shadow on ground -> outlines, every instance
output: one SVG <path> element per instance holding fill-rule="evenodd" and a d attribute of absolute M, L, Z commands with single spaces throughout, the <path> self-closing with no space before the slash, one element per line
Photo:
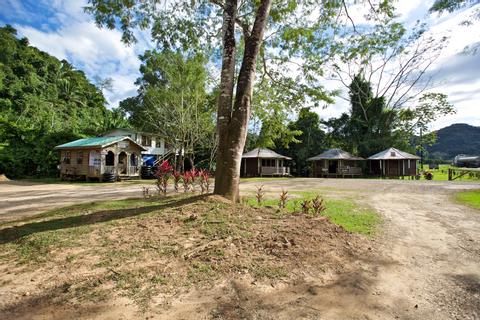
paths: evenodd
<path fill-rule="evenodd" d="M 205 198 L 207 195 L 198 195 L 193 197 L 178 199 L 174 198 L 166 200 L 162 204 L 150 206 L 124 209 L 107 210 L 99 211 L 89 214 L 37 222 L 28 223 L 3 229 L 0 230 L 0 244 L 3 244 L 14 241 L 29 235 L 41 232 L 64 229 L 88 225 L 115 220 L 136 216 L 163 209 L 179 207 Z"/>

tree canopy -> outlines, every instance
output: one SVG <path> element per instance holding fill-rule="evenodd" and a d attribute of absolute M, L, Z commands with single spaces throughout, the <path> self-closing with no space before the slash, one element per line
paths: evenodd
<path fill-rule="evenodd" d="M 106 101 L 101 91 L 87 79 L 83 72 L 74 68 L 71 64 L 64 60 L 60 61 L 54 57 L 29 45 L 28 38 L 18 39 L 14 28 L 8 25 L 0 29 L 0 170 L 12 177 L 39 175 L 55 175 L 58 158 L 57 152 L 53 150 L 54 146 L 85 135 L 95 135 L 121 123 L 125 124 L 122 115 L 106 109 Z"/>
<path fill-rule="evenodd" d="M 168 50 L 164 51 L 148 50 L 140 57 L 142 64 L 140 68 L 141 76 L 136 82 L 138 86 L 138 95 L 127 99 L 120 103 L 120 109 L 126 113 L 134 126 L 140 130 L 150 132 L 154 132 L 162 136 L 167 144 L 178 150 L 183 150 L 180 155 L 180 164 L 183 165 L 183 155 L 192 160 L 200 149 L 215 148 L 215 132 L 214 119 L 215 103 L 207 93 L 207 72 L 205 68 L 205 60 L 202 55 L 196 54 L 189 57 Z"/>

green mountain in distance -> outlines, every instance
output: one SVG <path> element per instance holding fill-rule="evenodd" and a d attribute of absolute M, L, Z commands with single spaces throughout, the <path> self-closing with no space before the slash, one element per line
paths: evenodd
<path fill-rule="evenodd" d="M 437 131 L 437 140 L 435 144 L 426 148 L 429 154 L 429 158 L 434 159 L 452 160 L 457 154 L 476 155 L 480 155 L 480 127 L 473 126 L 466 124 L 460 123 L 448 126 Z"/>

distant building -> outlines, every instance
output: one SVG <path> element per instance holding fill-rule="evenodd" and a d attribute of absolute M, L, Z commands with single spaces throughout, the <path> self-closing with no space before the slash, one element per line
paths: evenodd
<path fill-rule="evenodd" d="M 455 156 L 453 163 L 454 166 L 459 167 L 475 168 L 479 168 L 480 166 L 480 156 L 470 156 L 462 154 Z"/>
<path fill-rule="evenodd" d="M 281 155 L 267 148 L 257 148 L 248 152 L 247 152 L 242 155 L 241 172 L 241 176 L 245 177 L 272 176 L 290 176 L 290 168 L 285 164 L 292 158 Z"/>
<path fill-rule="evenodd" d="M 408 153 L 394 148 L 389 148 L 369 157 L 368 159 L 371 174 L 374 175 L 388 177 L 401 177 L 408 176 L 412 177 L 417 175 L 417 161 L 420 160 L 420 157 Z"/>
<path fill-rule="evenodd" d="M 148 150 L 129 137 L 125 136 L 111 136 L 107 137 L 102 137 L 86 138 L 77 140 L 54 147 L 60 151 L 60 175 L 62 179 L 73 179 L 82 178 L 88 180 L 93 178 L 100 180 L 112 180 L 124 177 L 138 177 L 140 174 L 140 161 L 142 152 Z"/>
<path fill-rule="evenodd" d="M 362 170 L 360 162 L 364 160 L 363 158 L 355 156 L 341 149 L 330 149 L 314 157 L 308 158 L 307 161 L 312 163 L 312 171 L 311 176 L 316 177 L 347 177 L 362 176 Z"/>

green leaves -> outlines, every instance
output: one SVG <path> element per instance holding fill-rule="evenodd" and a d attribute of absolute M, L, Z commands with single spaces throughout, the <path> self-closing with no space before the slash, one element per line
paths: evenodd
<path fill-rule="evenodd" d="M 61 61 L 33 47 L 27 45 L 28 41 L 16 39 L 15 30 L 10 27 L 0 28 L 0 144 L 4 146 L 0 153 L 0 169 L 4 171 L 11 177 L 38 175 L 55 175 L 58 162 L 57 152 L 52 150 L 54 146 L 84 135 L 95 135 L 103 132 L 103 126 L 98 124 L 105 119 L 110 119 L 113 113 L 105 108 L 106 101 L 101 91 L 88 81 L 83 72 L 76 70 L 66 61 Z"/>

